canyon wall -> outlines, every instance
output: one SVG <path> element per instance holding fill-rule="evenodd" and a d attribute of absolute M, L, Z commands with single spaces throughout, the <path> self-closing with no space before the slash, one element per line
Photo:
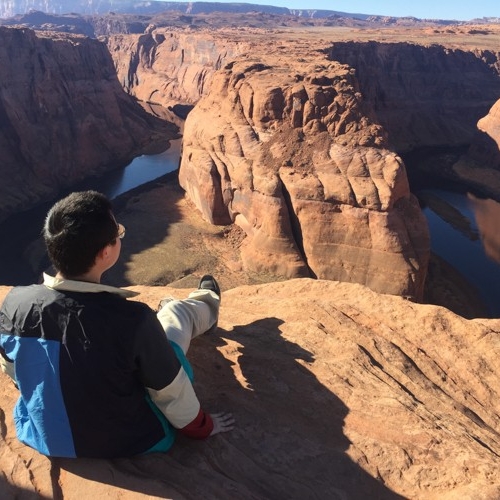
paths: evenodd
<path fill-rule="evenodd" d="M 186 104 L 195 104 L 209 89 L 213 74 L 228 61 L 248 50 L 250 44 L 240 41 L 229 41 L 222 35 L 213 35 L 209 32 L 204 32 L 201 36 L 194 31 L 185 33 L 181 30 L 156 29 L 152 25 L 144 35 L 114 35 L 104 38 L 113 59 L 119 80 L 126 91 L 140 100 L 167 106 L 180 102 Z"/>
<path fill-rule="evenodd" d="M 388 133 L 392 144 L 399 153 L 423 147 L 470 145 L 476 133 L 478 120 L 486 115 L 500 95 L 500 81 L 498 67 L 499 54 L 488 51 L 466 51 L 435 45 L 428 47 L 409 43 L 349 42 L 336 42 L 324 52 L 329 59 L 347 64 L 354 68 L 364 100 L 371 104 L 380 123 Z"/>
<path fill-rule="evenodd" d="M 403 162 L 389 147 L 385 132 L 377 122 L 370 107 L 364 105 L 353 70 L 345 65 L 318 59 L 298 60 L 273 58 L 261 53 L 259 57 L 240 59 L 216 73 L 208 94 L 200 100 L 188 117 L 185 125 L 182 162 L 179 175 L 180 183 L 207 220 L 215 224 L 237 223 L 248 234 L 241 249 L 244 264 L 249 271 L 267 272 L 284 277 L 311 276 L 325 279 L 363 283 L 377 291 L 421 299 L 429 252 L 429 239 L 425 220 L 416 201 L 410 193 Z"/>
<path fill-rule="evenodd" d="M 365 100 L 372 106 L 377 118 L 388 133 L 390 141 L 399 153 L 422 150 L 421 157 L 410 168 L 420 172 L 420 176 L 447 179 L 481 195 L 500 199 L 500 73 L 500 52 L 475 48 L 468 51 L 436 45 L 426 47 L 410 43 L 336 42 L 324 52 L 328 58 L 347 64 L 355 68 L 361 91 Z M 450 148 L 461 146 L 467 151 L 463 154 L 452 153 Z M 444 146 L 447 150 L 442 154 L 432 150 Z"/>
<path fill-rule="evenodd" d="M 186 122 L 180 183 L 207 220 L 215 224 L 237 223 L 248 235 L 241 249 L 245 268 L 284 277 L 307 276 L 363 283 L 378 291 L 421 298 L 429 252 L 429 241 L 425 219 L 410 193 L 404 165 L 397 153 L 425 147 L 468 144 L 477 132 L 476 121 L 486 114 L 500 94 L 497 56 L 488 52 L 467 52 L 436 46 L 425 47 L 406 43 L 309 42 L 290 33 L 276 34 L 248 27 L 239 29 L 157 28 L 152 25 L 141 35 L 114 35 L 102 39 L 109 49 L 116 73 L 102 43 L 77 37 L 48 40 L 31 34 L 27 37 L 42 57 L 21 53 L 32 73 L 46 82 L 57 74 L 61 81 L 50 88 L 51 96 L 62 96 L 61 104 L 53 105 L 42 86 L 22 97 L 36 118 L 14 121 L 13 99 L 2 93 L 6 127 L 2 145 L 18 155 L 11 165 L 22 165 L 12 178 L 12 186 L 31 186 L 30 201 L 105 168 L 103 158 L 117 163 L 158 135 L 149 118 L 140 114 L 133 98 L 165 106 L 197 104 Z M 7 188 L 3 198 L 11 210 L 25 205 L 28 197 L 25 190 Z M 29 131 L 21 138 L 14 127 L 19 126 Z M 89 55 L 84 47 L 93 47 L 100 55 Z M 57 52 L 62 65 L 50 61 Z M 34 141 L 31 127 L 43 140 Z M 23 74 L 18 64 L 12 74 Z M 117 91 L 120 83 L 129 95 Z M 27 148 L 22 141 L 28 141 L 35 146 Z M 19 88 L 32 88 L 24 83 Z"/>
<path fill-rule="evenodd" d="M 168 139 L 175 135 L 176 128 L 147 114 L 138 103 L 124 92 L 119 83 L 106 45 L 98 41 L 78 36 L 51 34 L 49 38 L 26 29 L 0 28 L 0 150 L 2 154 L 0 165 L 0 220 L 17 211 L 31 207 L 58 194 L 61 189 L 68 188 L 78 181 L 128 163 L 154 143 L 164 148 L 168 147 Z"/>

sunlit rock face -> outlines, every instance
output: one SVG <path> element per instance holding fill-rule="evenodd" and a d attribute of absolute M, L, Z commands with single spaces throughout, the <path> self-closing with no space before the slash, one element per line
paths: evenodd
<path fill-rule="evenodd" d="M 222 35 L 215 36 L 209 32 L 198 33 L 164 29 L 156 29 L 153 25 L 145 34 L 131 35 L 117 34 L 104 38 L 114 62 L 119 81 L 128 93 L 143 101 L 147 101 L 165 106 L 180 102 L 193 105 L 210 89 L 213 74 L 230 60 L 249 49 L 250 45 L 246 42 L 228 41 Z"/>
<path fill-rule="evenodd" d="M 124 92 L 117 79 L 113 64 L 105 44 L 85 37 L 53 34 L 46 37 L 27 29 L 0 28 L 0 151 L 2 160 L 0 164 L 0 218 L 54 196 L 61 190 L 82 179 L 128 163 L 152 143 L 157 142 L 167 146 L 169 137 L 173 136 L 175 127 L 166 124 L 146 113 L 137 102 Z"/>
<path fill-rule="evenodd" d="M 217 332 L 193 339 L 188 355 L 195 372 L 195 387 L 203 408 L 209 411 L 232 411 L 237 423 L 233 431 L 201 442 L 180 437 L 169 452 L 118 460 L 76 459 L 49 459 L 20 443 L 15 436 L 13 408 L 19 394 L 11 380 L 0 371 L 0 406 L 4 425 L 0 438 L 0 469 L 6 478 L 0 482 L 0 497 L 7 500 L 33 497 L 58 498 L 97 498 L 159 498 L 214 499 L 235 498 L 246 500 L 261 498 L 301 500 L 305 498 L 346 499 L 497 500 L 500 496 L 497 478 L 500 472 L 499 374 L 498 369 L 500 320 L 492 319 L 467 320 L 442 307 L 418 304 L 395 296 L 377 294 L 362 285 L 321 280 L 301 279 L 224 290 Z M 132 288 L 153 309 L 163 297 L 185 298 L 190 290 L 155 286 Z M 0 286 L 0 302 L 9 289 Z"/>
<path fill-rule="evenodd" d="M 429 254 L 429 240 L 426 222 L 415 199 L 410 193 L 403 162 L 389 147 L 384 130 L 377 122 L 370 107 L 364 104 L 354 70 L 346 65 L 317 59 L 306 62 L 278 61 L 262 56 L 258 60 L 240 59 L 215 74 L 208 94 L 200 100 L 186 120 L 183 153 L 179 177 L 181 184 L 207 220 L 215 224 L 237 223 L 246 231 L 247 237 L 242 248 L 243 261 L 247 269 L 289 277 L 307 276 L 366 284 L 376 291 L 421 298 Z"/>

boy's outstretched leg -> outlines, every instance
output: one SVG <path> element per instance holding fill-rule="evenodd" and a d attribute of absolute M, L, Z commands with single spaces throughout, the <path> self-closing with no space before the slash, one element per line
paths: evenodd
<path fill-rule="evenodd" d="M 192 292 L 187 299 L 181 300 L 173 299 L 169 301 L 165 300 L 161 302 L 162 306 L 157 315 L 165 331 L 168 338 L 180 346 L 184 353 L 186 353 L 192 339 L 206 332 L 214 332 L 217 326 L 220 302 L 220 289 L 216 280 L 210 275 L 206 275 L 201 278 L 198 289 Z"/>

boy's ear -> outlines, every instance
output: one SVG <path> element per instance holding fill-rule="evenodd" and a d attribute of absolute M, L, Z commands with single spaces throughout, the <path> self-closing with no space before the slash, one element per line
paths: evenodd
<path fill-rule="evenodd" d="M 110 254 L 110 245 L 107 245 L 100 250 L 99 250 L 96 256 L 95 262 L 97 262 L 100 260 L 106 260 Z"/>

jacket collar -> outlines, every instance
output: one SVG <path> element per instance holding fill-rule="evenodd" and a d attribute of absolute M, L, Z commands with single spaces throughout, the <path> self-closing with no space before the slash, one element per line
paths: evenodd
<path fill-rule="evenodd" d="M 115 294 L 125 298 L 130 298 L 138 295 L 140 293 L 102 284 L 80 281 L 56 278 L 44 273 L 43 274 L 44 280 L 43 284 L 48 287 L 56 290 L 67 291 L 91 293 L 107 292 Z"/>

